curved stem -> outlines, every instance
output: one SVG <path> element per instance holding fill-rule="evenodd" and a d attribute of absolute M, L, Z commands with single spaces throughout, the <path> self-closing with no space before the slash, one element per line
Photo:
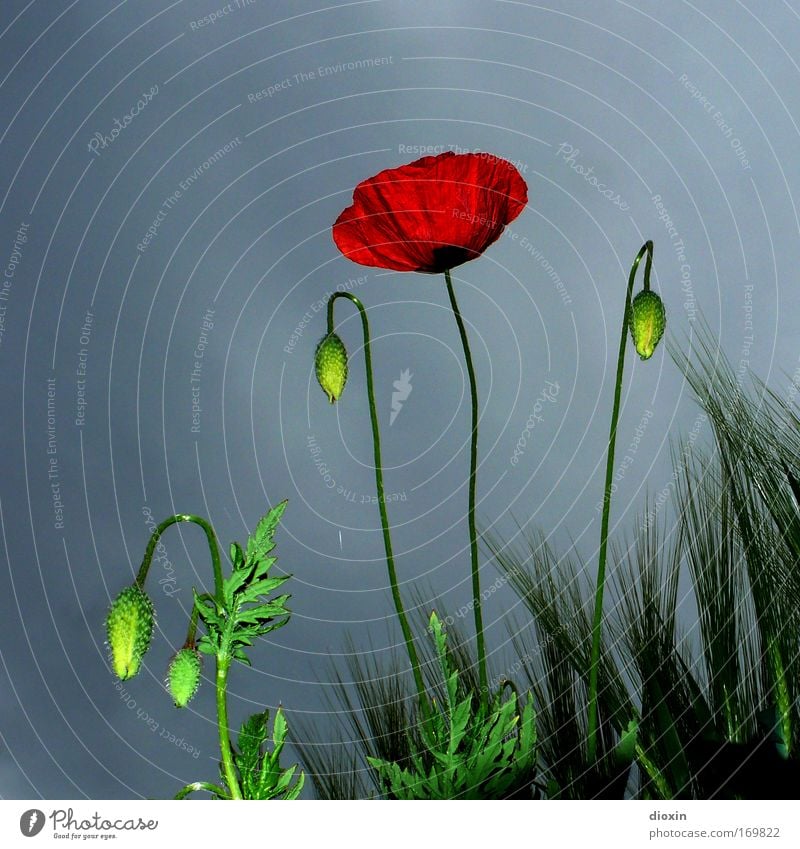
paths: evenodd
<path fill-rule="evenodd" d="M 482 618 L 478 550 L 476 520 L 475 516 L 476 504 L 478 417 L 477 384 L 467 334 L 456 299 L 449 270 L 445 270 L 445 279 L 450 302 L 457 324 L 467 367 L 471 398 L 471 436 L 468 514 L 468 522 L 470 542 L 473 607 L 476 635 L 481 701 L 483 708 L 488 704 L 488 679 L 486 662 L 484 632 Z"/>
<path fill-rule="evenodd" d="M 170 517 L 160 523 L 153 531 L 147 546 L 144 557 L 136 578 L 136 582 L 142 589 L 151 565 L 156 546 L 162 534 L 169 526 L 181 522 L 191 522 L 200 526 L 206 535 L 211 555 L 215 587 L 215 596 L 220 602 L 223 597 L 222 587 L 223 581 L 218 543 L 212 526 L 205 520 L 195 515 L 187 514 L 178 514 Z"/>
<path fill-rule="evenodd" d="M 379 428 L 375 403 L 371 357 L 369 325 L 365 308 L 357 297 L 347 292 L 337 292 L 332 295 L 328 302 L 328 334 L 334 332 L 334 304 L 337 298 L 345 298 L 350 301 L 358 308 L 362 324 L 364 344 L 368 399 L 373 438 L 375 473 L 377 493 L 387 565 L 393 600 L 404 638 L 423 712 L 426 711 L 425 687 L 411 631 L 402 601 L 397 579 L 384 492 Z"/>
<path fill-rule="evenodd" d="M 653 254 L 653 241 L 647 241 L 639 251 L 633 263 L 629 274 L 620 341 L 614 398 L 608 446 L 602 520 L 593 624 L 588 698 L 587 745 L 589 762 L 595 761 L 597 749 L 598 708 L 597 703 L 603 603 L 606 566 L 615 445 L 620 406 L 622 384 L 632 290 L 637 270 L 642 258 L 647 254 L 644 276 L 644 288 L 648 290 Z"/>
<path fill-rule="evenodd" d="M 229 734 L 227 712 L 227 675 L 231 660 L 227 650 L 220 648 L 216 655 L 216 699 L 220 747 L 224 770 L 231 798 L 236 799 L 242 798 L 232 754 Z M 137 575 L 136 582 L 140 587 L 144 586 L 157 543 L 167 527 L 180 522 L 191 522 L 200 526 L 206 535 L 211 555 L 215 586 L 214 597 L 218 605 L 224 605 L 223 581 L 219 548 L 215 533 L 210 523 L 200 517 L 189 514 L 176 514 L 163 521 L 154 529 L 146 549 L 142 564 Z M 197 621 L 195 608 L 193 608 L 187 639 L 194 639 Z"/>

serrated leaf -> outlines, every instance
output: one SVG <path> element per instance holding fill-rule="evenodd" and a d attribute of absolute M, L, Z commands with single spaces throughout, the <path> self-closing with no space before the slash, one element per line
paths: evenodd
<path fill-rule="evenodd" d="M 264 751 L 264 744 L 269 735 L 268 711 L 253 715 L 242 726 L 238 740 L 240 752 L 235 755 L 236 764 L 242 779 L 242 790 L 245 798 L 263 800 L 276 798 L 289 799 L 296 799 L 303 787 L 305 775 L 301 772 L 297 774 L 297 765 L 282 770 L 279 761 L 280 755 L 289 729 L 281 708 L 275 713 L 272 729 L 272 751 Z"/>
<path fill-rule="evenodd" d="M 237 611 L 235 615 L 235 621 L 244 625 L 253 624 L 287 614 L 288 612 L 285 607 L 285 602 L 279 598 L 267 603 Z M 287 595 L 284 599 L 289 600 Z"/>
<path fill-rule="evenodd" d="M 288 726 L 282 708 L 279 707 L 276 713 L 273 723 L 273 741 L 276 746 L 283 746 L 288 730 Z"/>
<path fill-rule="evenodd" d="M 268 711 L 251 715 L 242 725 L 237 738 L 239 752 L 234 755 L 235 762 L 240 774 L 243 792 L 247 797 L 251 797 L 256 783 L 262 757 L 261 747 L 267 735 Z"/>
<path fill-rule="evenodd" d="M 246 555 L 247 561 L 263 558 L 274 546 L 273 538 L 274 532 L 287 506 L 287 501 L 283 501 L 265 515 L 258 523 L 255 530 L 248 540 Z"/>
<path fill-rule="evenodd" d="M 257 560 L 252 563 L 253 572 L 252 576 L 252 580 L 260 579 L 261 578 L 268 574 L 273 565 L 277 562 L 277 557 L 270 556 Z"/>
<path fill-rule="evenodd" d="M 265 596 L 279 587 L 288 580 L 290 576 L 281 576 L 273 578 L 263 578 L 250 582 L 241 592 L 238 600 L 240 604 L 252 603 L 258 600 L 260 596 Z"/>
<path fill-rule="evenodd" d="M 243 651 L 243 650 L 239 648 L 235 648 L 232 653 L 233 660 L 237 661 L 243 664 L 248 666 L 252 666 L 251 661 Z"/>
<path fill-rule="evenodd" d="M 197 649 L 201 652 L 208 655 L 213 655 L 217 653 L 217 646 L 209 635 L 203 635 L 197 643 Z"/>
<path fill-rule="evenodd" d="M 257 763 L 261 753 L 260 747 L 266 739 L 269 713 L 267 709 L 251 716 L 243 722 L 238 735 L 238 746 L 241 758 L 248 763 Z"/>
<path fill-rule="evenodd" d="M 240 544 L 234 541 L 230 546 L 230 559 L 234 570 L 241 569 L 245 563 L 245 559 L 243 551 Z"/>
<path fill-rule="evenodd" d="M 274 785 L 273 795 L 277 795 L 283 792 L 291 782 L 297 767 L 295 764 L 282 771 L 282 773 Z"/>

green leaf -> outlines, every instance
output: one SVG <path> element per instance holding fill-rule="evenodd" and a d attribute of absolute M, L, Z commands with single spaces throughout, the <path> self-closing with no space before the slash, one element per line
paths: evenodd
<path fill-rule="evenodd" d="M 619 742 L 615 750 L 615 755 L 619 764 L 628 764 L 632 762 L 634 758 L 638 736 L 638 723 L 635 719 L 631 719 L 622 734 Z"/>
<path fill-rule="evenodd" d="M 265 515 L 259 522 L 254 532 L 248 540 L 246 555 L 248 561 L 263 558 L 274 546 L 273 538 L 274 532 L 287 506 L 287 501 L 283 501 Z"/>
<path fill-rule="evenodd" d="M 232 658 L 237 661 L 245 665 L 250 666 L 252 665 L 250 660 L 247 656 L 242 649 L 237 647 L 233 650 L 232 654 Z"/>
<path fill-rule="evenodd" d="M 240 569 L 244 566 L 245 560 L 244 554 L 241 547 L 236 541 L 230 544 L 230 559 L 233 566 L 234 570 Z"/>
<path fill-rule="evenodd" d="M 249 603 L 257 601 L 261 595 L 266 595 L 276 589 L 289 579 L 289 576 L 279 576 L 281 577 L 259 579 L 249 583 L 240 595 L 240 604 Z"/>
<path fill-rule="evenodd" d="M 239 752 L 233 757 L 240 773 L 242 788 L 244 798 L 264 800 L 276 798 L 295 799 L 301 791 L 304 783 L 304 775 L 301 771 L 297 776 L 297 765 L 282 769 L 279 760 L 288 732 L 288 727 L 282 709 L 278 708 L 273 719 L 272 738 L 272 752 L 265 752 L 263 747 L 268 735 L 268 711 L 253 715 L 243 724 L 238 737 Z"/>
<path fill-rule="evenodd" d="M 214 655 L 218 652 L 219 646 L 218 642 L 212 634 L 203 634 L 197 644 L 198 651 L 208 655 Z"/>

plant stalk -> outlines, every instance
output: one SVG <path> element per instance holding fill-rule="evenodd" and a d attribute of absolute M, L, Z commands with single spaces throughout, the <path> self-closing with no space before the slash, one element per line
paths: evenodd
<path fill-rule="evenodd" d="M 602 627 L 603 601 L 605 580 L 615 447 L 620 407 L 625 355 L 629 325 L 632 290 L 637 270 L 642 258 L 647 254 L 644 276 L 644 288 L 648 291 L 653 255 L 653 242 L 648 240 L 639 251 L 631 267 L 627 288 L 620 340 L 615 389 L 608 445 L 606 472 L 594 612 L 589 677 L 587 729 L 587 750 L 589 763 L 595 762 L 597 751 L 598 710 L 598 683 Z"/>
<path fill-rule="evenodd" d="M 181 522 L 191 522 L 200 526 L 205 532 L 211 555 L 215 586 L 214 599 L 220 608 L 223 604 L 223 581 L 218 542 L 214 530 L 210 523 L 200 517 L 189 514 L 176 514 L 161 522 L 154 530 L 149 540 L 141 566 L 137 574 L 136 583 L 143 588 L 151 565 L 156 546 L 162 534 L 169 526 Z M 242 798 L 232 754 L 229 733 L 227 711 L 227 675 L 231 660 L 227 652 L 221 649 L 216 656 L 216 699 L 220 748 L 223 764 L 231 799 Z M 197 622 L 197 611 L 193 607 L 187 638 L 187 643 L 194 640 Z"/>
<path fill-rule="evenodd" d="M 233 760 L 230 738 L 227 708 L 227 676 L 231 661 L 227 651 L 221 650 L 216 656 L 216 701 L 220 748 L 225 775 L 231 799 L 242 799 L 237 773 Z"/>
<path fill-rule="evenodd" d="M 478 420 L 477 383 L 466 329 L 457 302 L 449 269 L 445 273 L 445 279 L 450 302 L 458 328 L 466 363 L 470 388 L 471 404 L 471 434 L 468 512 L 468 523 L 470 543 L 472 587 L 472 604 L 475 624 L 481 698 L 481 705 L 485 708 L 488 704 L 488 679 L 482 616 L 477 535 L 475 512 L 476 507 Z"/>
<path fill-rule="evenodd" d="M 334 332 L 334 304 L 337 298 L 345 298 L 350 301 L 358 308 L 361 318 L 363 333 L 368 399 L 373 439 L 376 486 L 386 559 L 393 600 L 404 638 L 423 713 L 427 713 L 427 704 L 424 684 L 410 626 L 404 608 L 399 588 L 394 560 L 384 489 L 379 428 L 374 394 L 369 325 L 366 311 L 360 300 L 349 292 L 335 292 L 329 300 L 327 313 L 329 334 Z"/>

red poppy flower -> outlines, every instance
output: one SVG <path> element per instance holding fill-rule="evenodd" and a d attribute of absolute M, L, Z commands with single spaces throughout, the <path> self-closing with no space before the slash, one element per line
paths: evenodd
<path fill-rule="evenodd" d="M 527 201 L 527 185 L 515 167 L 508 161 L 486 153 L 445 154 L 425 157 L 398 168 L 385 170 L 359 184 L 354 191 L 353 204 L 342 212 L 333 226 L 333 239 L 342 253 L 356 263 L 401 271 L 440 273 L 475 258 L 500 237 L 505 226 L 519 215 Z"/>

